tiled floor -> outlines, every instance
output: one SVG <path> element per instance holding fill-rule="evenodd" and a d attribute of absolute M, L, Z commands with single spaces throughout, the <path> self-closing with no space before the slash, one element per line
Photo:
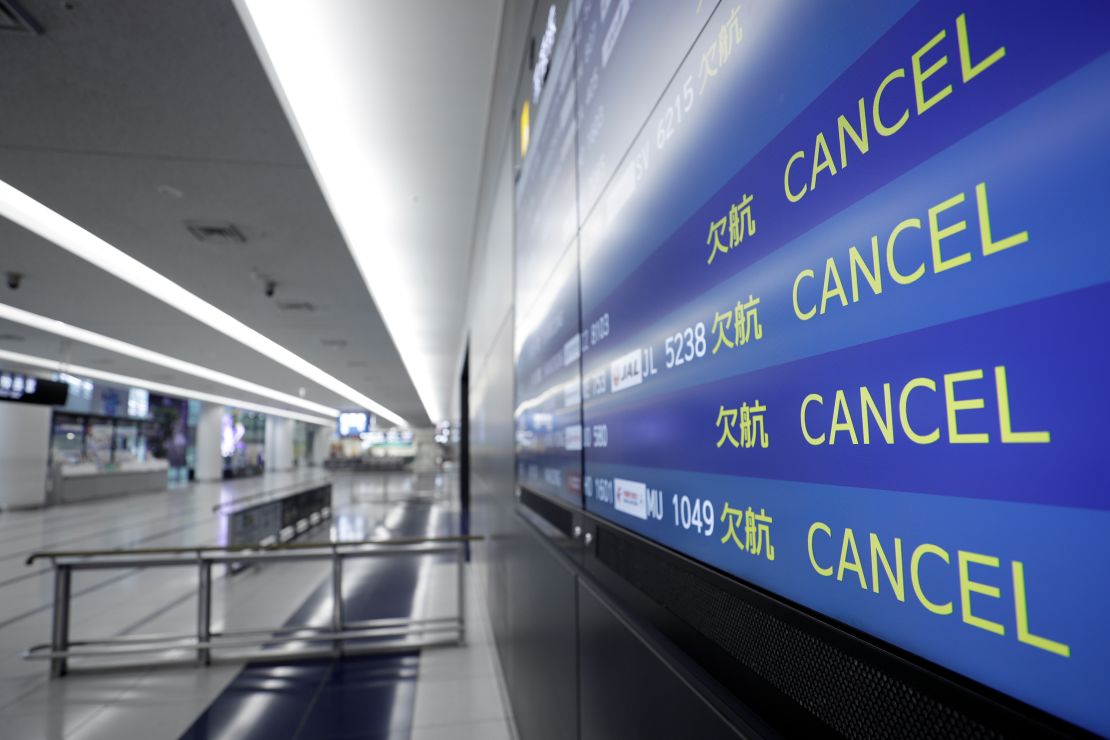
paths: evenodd
<path fill-rule="evenodd" d="M 200 484 L 164 493 L 35 511 L 0 514 L 0 736 L 7 738 L 179 738 L 240 673 L 240 666 L 220 665 L 205 669 L 143 670 L 72 675 L 51 682 L 44 663 L 21 660 L 22 649 L 48 639 L 52 583 L 49 565 L 23 566 L 23 559 L 29 551 L 51 548 L 82 549 L 146 546 L 186 546 L 218 543 L 222 532 L 213 505 L 287 483 L 322 477 L 318 469 L 217 484 Z M 468 574 L 467 610 L 469 630 L 468 646 L 425 650 L 397 683 L 400 708 L 390 736 L 420 738 L 512 737 L 478 579 Z M 193 572 L 133 571 L 81 573 L 74 581 L 74 637 L 142 632 L 182 632 L 191 629 L 195 615 Z M 424 525 L 429 533 L 450 531 L 457 516 L 450 510 L 453 476 L 415 476 L 400 474 L 334 475 L 334 515 L 329 531 L 314 534 L 351 540 L 387 536 L 404 520 L 405 502 L 421 496 L 430 504 Z M 259 626 L 283 623 L 297 612 L 318 587 L 326 587 L 326 566 L 306 562 L 250 569 L 233 577 L 217 577 L 214 586 L 214 626 Z M 453 607 L 456 573 L 453 564 L 424 558 L 417 572 L 414 593 L 403 602 L 418 615 L 447 614 Z M 262 718 L 272 683 L 261 682 L 236 720 L 242 728 Z M 324 723 L 312 721 L 317 727 L 283 728 L 267 737 L 323 737 Z M 316 717 L 335 715 L 345 696 L 339 691 L 319 705 Z M 358 598 L 359 580 L 354 572 L 344 586 L 349 598 Z M 377 578 L 368 570 L 364 579 Z"/>

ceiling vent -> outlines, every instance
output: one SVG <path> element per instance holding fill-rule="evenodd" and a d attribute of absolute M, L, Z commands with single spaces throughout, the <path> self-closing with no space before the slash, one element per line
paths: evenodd
<path fill-rule="evenodd" d="M 16 0 L 0 0 L 0 32 L 13 33 L 20 33 L 30 35 L 38 35 L 44 32 L 42 28 L 29 13 L 24 10 Z"/>
<path fill-rule="evenodd" d="M 330 347 L 334 347 L 339 348 L 346 347 L 348 343 L 346 339 L 323 339 L 322 342 L 323 346 Z"/>
<path fill-rule="evenodd" d="M 242 231 L 234 224 L 230 222 L 216 222 L 186 221 L 185 225 L 189 232 L 199 241 L 207 244 L 222 245 L 238 245 L 245 244 L 247 240 Z"/>
<path fill-rule="evenodd" d="M 24 337 L 20 335 L 9 333 L 0 333 L 0 342 L 19 342 L 26 341 Z"/>
<path fill-rule="evenodd" d="M 277 305 L 280 311 L 285 311 L 313 312 L 317 309 L 313 304 L 307 301 L 289 301 L 287 302 L 278 302 Z"/>

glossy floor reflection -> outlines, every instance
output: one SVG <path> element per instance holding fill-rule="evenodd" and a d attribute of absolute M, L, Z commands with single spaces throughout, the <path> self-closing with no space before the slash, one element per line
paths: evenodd
<path fill-rule="evenodd" d="M 276 486 L 325 477 L 320 470 L 185 487 L 163 493 L 0 516 L 0 736 L 18 738 L 176 738 L 188 731 L 187 737 L 329 737 L 360 737 L 511 737 L 511 724 L 503 704 L 480 583 L 468 576 L 468 646 L 423 651 L 403 658 L 365 658 L 245 670 L 239 683 L 241 666 L 219 665 L 206 669 L 141 670 L 75 675 L 50 682 L 44 663 L 22 661 L 20 651 L 48 638 L 52 592 L 50 566 L 23 567 L 23 559 L 30 550 L 217 544 L 221 525 L 211 507 Z M 439 474 L 366 473 L 333 475 L 334 519 L 305 538 L 346 540 L 457 531 L 458 514 L 453 509 L 455 476 Z M 188 631 L 195 621 L 195 576 L 191 571 L 124 571 L 81 573 L 74 583 L 74 638 L 135 633 Z M 214 581 L 213 627 L 258 627 L 290 622 L 325 623 L 331 612 L 326 566 L 312 562 L 253 567 L 236 575 L 220 574 Z M 425 557 L 393 562 L 363 560 L 344 574 L 345 605 L 353 619 L 377 616 L 439 616 L 453 609 L 455 564 Z M 296 722 L 257 736 L 243 733 L 263 706 L 290 701 L 292 689 L 306 688 L 315 698 Z M 355 701 L 355 684 L 367 687 L 365 702 Z M 392 697 L 387 720 L 381 720 L 385 696 Z"/>

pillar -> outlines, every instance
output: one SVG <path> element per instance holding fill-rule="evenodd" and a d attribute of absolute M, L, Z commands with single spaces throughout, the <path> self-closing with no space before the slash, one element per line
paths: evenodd
<path fill-rule="evenodd" d="M 321 466 L 329 459 L 331 444 L 335 436 L 335 429 L 327 426 L 315 426 L 312 447 L 309 454 L 311 464 Z"/>
<path fill-rule="evenodd" d="M 438 469 L 437 461 L 439 452 L 438 444 L 435 440 L 435 428 L 419 428 L 413 430 L 413 436 L 415 451 L 415 457 L 412 468 L 415 472 L 428 472 Z"/>
<path fill-rule="evenodd" d="M 201 407 L 197 422 L 195 445 L 195 469 L 194 473 L 196 481 L 212 481 L 221 480 L 223 475 L 223 461 L 221 449 L 222 422 L 225 411 L 223 406 L 204 402 Z"/>
<path fill-rule="evenodd" d="M 264 454 L 267 471 L 287 471 L 293 469 L 293 423 L 291 419 L 267 416 L 265 429 Z"/>
<path fill-rule="evenodd" d="M 50 440 L 51 408 L 47 406 L 9 402 L 0 402 L 0 508 L 9 509 L 40 507 L 46 504 L 46 487 Z"/>

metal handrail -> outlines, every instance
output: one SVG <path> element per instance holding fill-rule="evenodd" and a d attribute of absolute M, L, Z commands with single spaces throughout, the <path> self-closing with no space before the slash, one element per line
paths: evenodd
<path fill-rule="evenodd" d="M 307 481 L 302 481 L 281 486 L 271 489 L 258 492 L 244 497 L 229 501 L 218 503 L 212 507 L 212 512 L 215 513 L 226 508 L 234 509 L 240 505 L 262 498 L 270 497 L 276 494 L 300 488 L 310 488 L 332 482 L 330 477 L 325 477 Z"/>
<path fill-rule="evenodd" d="M 453 543 L 479 541 L 485 538 L 481 535 L 451 535 L 432 537 L 411 537 L 318 543 L 290 543 L 265 545 L 175 547 L 95 550 L 41 551 L 32 553 L 25 559 L 25 565 L 31 565 L 35 560 L 42 559 L 78 558 L 158 554 L 193 554 L 209 552 L 235 552 L 264 551 L 268 552 L 290 550 L 331 549 L 337 547 L 380 546 L 402 546 L 429 543 Z"/>
<path fill-rule="evenodd" d="M 55 576 L 51 643 L 32 646 L 22 654 L 25 659 L 50 659 L 52 678 L 66 675 L 70 658 L 120 657 L 137 654 L 194 651 L 196 665 L 210 665 L 214 649 L 257 648 L 252 654 L 236 654 L 233 659 L 305 658 L 348 653 L 401 651 L 465 642 L 465 564 L 468 543 L 485 539 L 480 535 L 451 535 L 318 543 L 294 543 L 270 546 L 217 546 L 38 552 L 27 557 L 27 565 L 46 557 L 54 564 Z M 81 570 L 197 566 L 197 627 L 194 635 L 132 635 L 74 641 L 69 640 L 72 571 Z M 332 615 L 330 626 L 288 625 L 261 629 L 212 631 L 211 626 L 212 565 L 285 560 L 327 560 L 331 561 Z M 343 560 L 402 555 L 424 555 L 456 553 L 458 616 L 423 619 L 396 618 L 346 621 L 343 615 L 342 580 Z M 308 647 L 273 652 L 260 649 L 290 643 L 300 644 L 330 642 L 330 650 Z M 363 645 L 346 646 L 352 640 L 363 640 Z M 449 633 L 449 637 L 427 638 L 438 633 Z"/>

